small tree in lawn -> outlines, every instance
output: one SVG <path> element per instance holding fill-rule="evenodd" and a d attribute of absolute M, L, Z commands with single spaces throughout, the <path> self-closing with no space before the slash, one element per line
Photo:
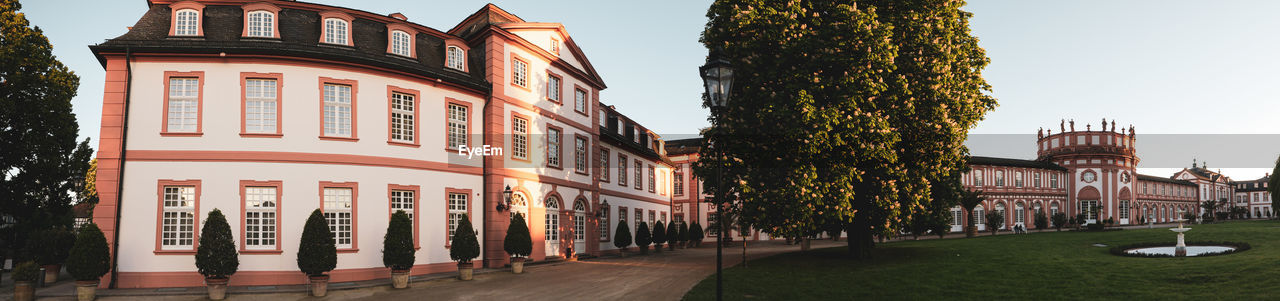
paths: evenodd
<path fill-rule="evenodd" d="M 110 260 L 109 247 L 103 233 L 95 223 L 89 223 L 80 229 L 75 244 L 72 248 L 66 264 L 68 272 L 78 281 L 97 281 L 110 270 Z"/>
<path fill-rule="evenodd" d="M 514 258 L 523 258 L 529 256 L 532 251 L 532 245 L 531 236 L 525 220 L 522 214 L 517 213 L 511 220 L 504 241 L 503 250 Z"/>
<path fill-rule="evenodd" d="M 966 217 L 965 228 L 965 233 L 967 238 L 976 236 L 977 230 L 973 216 L 975 208 L 982 203 L 985 199 L 982 195 L 982 191 L 977 191 L 963 190 L 959 199 L 959 203 L 965 211 Z"/>
<path fill-rule="evenodd" d="M 690 227 L 689 240 L 695 244 L 695 246 L 700 246 L 701 243 L 705 236 L 703 229 L 699 222 L 694 221 Z"/>
<path fill-rule="evenodd" d="M 1043 230 L 1047 228 L 1049 222 L 1048 218 L 1043 211 L 1037 211 L 1034 216 L 1034 224 L 1037 230 Z"/>
<path fill-rule="evenodd" d="M 660 253 L 663 246 L 667 239 L 666 228 L 663 222 L 657 221 L 655 224 L 651 237 L 652 242 L 653 242 L 655 247 L 655 251 Z"/>
<path fill-rule="evenodd" d="M 473 227 L 467 214 L 462 214 L 461 220 L 451 240 L 450 259 L 457 261 L 462 265 L 470 263 L 472 259 L 476 258 L 480 255 L 479 244 Z"/>
<path fill-rule="evenodd" d="M 416 259 L 413 241 L 413 226 L 407 213 L 402 210 L 397 210 L 391 217 L 384 239 L 382 254 L 384 266 L 390 268 L 394 272 L 398 272 L 407 271 L 411 269 Z"/>
<path fill-rule="evenodd" d="M 335 269 L 337 260 L 335 239 L 320 209 L 315 209 L 306 222 L 301 237 L 299 248 L 296 259 L 299 269 L 308 276 L 315 277 L 326 277 L 325 273 Z"/>
<path fill-rule="evenodd" d="M 999 228 L 1004 222 L 1004 218 L 1003 214 L 999 211 L 989 211 L 985 216 L 985 224 L 989 231 L 991 231 L 992 235 L 996 235 Z"/>
<path fill-rule="evenodd" d="M 237 250 L 230 227 L 221 211 L 215 208 L 208 214 L 200 233 L 199 245 L 195 256 L 195 260 L 198 271 L 208 279 L 227 279 L 232 275 L 237 272 L 239 263 Z"/>
<path fill-rule="evenodd" d="M 622 249 L 624 249 L 632 245 L 632 235 L 629 228 L 625 222 L 618 222 L 613 239 L 613 245 L 619 249 L 619 254 L 621 257 L 624 253 Z"/>
<path fill-rule="evenodd" d="M 635 243 L 638 247 L 642 255 L 643 254 L 647 254 L 648 248 L 651 243 L 651 239 L 650 233 L 647 226 L 647 223 L 641 222 L 638 227 L 636 232 Z"/>

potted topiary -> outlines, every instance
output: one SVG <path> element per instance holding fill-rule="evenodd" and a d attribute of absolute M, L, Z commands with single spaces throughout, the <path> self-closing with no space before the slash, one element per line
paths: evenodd
<path fill-rule="evenodd" d="M 42 275 L 39 274 L 39 266 L 34 262 L 29 261 L 18 264 L 14 268 L 11 276 L 14 280 L 14 301 L 30 301 L 34 299 L 34 293 L 35 289 L 34 284 Z"/>
<path fill-rule="evenodd" d="M 404 210 L 397 210 L 391 217 L 384 239 L 382 258 L 385 267 L 391 268 L 391 280 L 393 288 L 400 289 L 407 287 L 411 269 L 416 259 L 413 238 L 413 227 L 408 215 Z"/>
<path fill-rule="evenodd" d="M 689 238 L 694 247 L 700 247 L 701 243 L 704 238 L 704 234 L 702 226 L 695 220 L 690 227 L 690 231 Z"/>
<path fill-rule="evenodd" d="M 77 295 L 79 300 L 94 300 L 96 293 L 96 289 L 102 276 L 110 271 L 110 259 L 109 248 L 105 236 L 95 223 L 89 223 L 80 229 L 74 246 L 70 251 L 68 259 L 66 263 L 68 272 L 76 279 Z"/>
<path fill-rule="evenodd" d="M 619 223 L 617 223 L 617 227 L 613 239 L 613 245 L 618 248 L 620 257 L 625 257 L 625 249 L 632 244 L 632 235 L 629 228 L 624 221 Z"/>
<path fill-rule="evenodd" d="M 34 252 L 33 254 L 37 263 L 41 266 L 45 268 L 44 281 L 47 284 L 52 284 L 57 282 L 63 264 L 67 258 L 76 238 L 74 233 L 70 231 L 62 229 L 49 229 L 51 230 L 38 231 L 34 237 L 38 237 L 38 239 L 31 239 L 29 249 Z"/>
<path fill-rule="evenodd" d="M 638 227 L 636 233 L 635 242 L 641 254 L 643 255 L 648 253 L 648 246 L 650 245 L 652 238 L 649 231 L 648 227 L 646 223 L 641 222 Z"/>
<path fill-rule="evenodd" d="M 666 228 L 668 230 L 667 237 L 668 242 L 667 245 L 669 251 L 673 251 L 680 240 L 679 237 L 680 236 L 679 227 L 674 220 L 670 222 Z"/>
<path fill-rule="evenodd" d="M 511 265 L 513 274 L 519 274 L 523 273 L 523 266 L 525 258 L 531 254 L 532 248 L 531 235 L 522 214 L 515 214 L 511 220 L 504 239 L 503 250 L 511 256 Z"/>
<path fill-rule="evenodd" d="M 663 247 L 663 243 L 667 242 L 666 228 L 664 224 L 660 221 L 655 223 L 654 228 L 651 235 L 651 239 L 654 244 L 655 253 L 660 253 Z"/>
<path fill-rule="evenodd" d="M 205 277 L 208 294 L 211 300 L 224 300 L 229 277 L 238 271 L 238 254 L 231 230 L 224 216 L 219 209 L 214 208 L 208 215 L 202 227 L 196 254 L 195 261 L 199 273 Z"/>
<path fill-rule="evenodd" d="M 320 209 L 315 209 L 306 222 L 301 236 L 301 240 L 296 259 L 300 271 L 307 275 L 310 280 L 312 295 L 318 297 L 326 296 L 329 277 L 326 273 L 335 269 L 337 259 L 335 239 Z"/>
<path fill-rule="evenodd" d="M 467 214 L 463 214 L 451 241 L 450 256 L 452 260 L 458 261 L 459 277 L 460 280 L 472 280 L 474 264 L 470 261 L 480 255 L 479 244 L 474 230 Z"/>

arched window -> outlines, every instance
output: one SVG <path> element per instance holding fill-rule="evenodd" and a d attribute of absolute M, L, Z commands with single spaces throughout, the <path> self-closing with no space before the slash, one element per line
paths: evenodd
<path fill-rule="evenodd" d="M 1004 186 L 1005 184 L 1004 179 L 1004 175 L 1003 171 L 1002 171 L 997 170 L 995 174 L 995 185 L 998 186 Z"/>
<path fill-rule="evenodd" d="M 518 214 L 526 217 L 526 222 L 528 222 L 528 215 L 526 214 L 528 206 L 527 204 L 526 197 L 521 193 L 513 193 L 512 196 L 509 212 L 512 219 Z"/>
<path fill-rule="evenodd" d="M 955 206 L 951 209 L 952 217 L 951 226 L 963 226 L 963 209 L 959 206 Z"/>
<path fill-rule="evenodd" d="M 1025 225 L 1025 209 L 1023 204 L 1017 204 L 1016 203 L 1014 212 L 1015 218 L 1015 223 L 1021 224 Z"/>
<path fill-rule="evenodd" d="M 1015 171 L 1015 176 L 1014 180 L 1016 188 L 1017 187 L 1023 187 L 1024 185 L 1024 180 L 1023 173 L 1020 171 L 1016 172 Z"/>
<path fill-rule="evenodd" d="M 1005 207 L 1003 203 L 997 203 L 994 209 L 996 213 L 1003 217 L 1004 217 L 1005 221 L 1009 221 L 1009 216 L 1007 215 L 1005 211 Z M 1001 223 L 1000 227 L 998 228 L 1003 229 L 1004 229 L 1004 223 Z"/>
<path fill-rule="evenodd" d="M 560 199 L 555 196 L 551 196 L 546 199 L 544 203 L 546 211 L 545 214 L 545 239 L 548 241 L 559 241 L 559 205 Z"/>
<path fill-rule="evenodd" d="M 973 171 L 974 183 L 975 186 L 983 186 L 984 184 L 983 170 L 978 169 L 980 170 L 975 170 Z"/>
<path fill-rule="evenodd" d="M 392 32 L 392 41 L 391 52 L 394 54 L 407 57 L 412 57 L 411 46 L 411 38 L 409 34 L 403 31 L 397 30 Z"/>
<path fill-rule="evenodd" d="M 324 20 L 324 42 L 331 44 L 348 45 L 348 31 L 349 25 L 347 21 L 336 18 L 328 18 Z"/>
<path fill-rule="evenodd" d="M 465 57 L 463 49 L 457 46 L 448 46 L 446 50 L 446 67 L 461 71 L 465 71 L 464 67 Z"/>
<path fill-rule="evenodd" d="M 576 212 L 573 220 L 574 232 L 574 241 L 585 241 L 586 235 L 585 231 L 586 209 L 585 202 L 581 199 L 579 199 L 574 202 L 573 209 Z"/>
<path fill-rule="evenodd" d="M 1050 205 L 1050 217 L 1059 213 L 1059 207 L 1058 203 L 1055 202 Z"/>
<path fill-rule="evenodd" d="M 176 18 L 174 24 L 174 34 L 177 36 L 195 36 L 199 35 L 200 15 L 198 11 L 194 9 L 182 9 L 175 14 Z"/>
<path fill-rule="evenodd" d="M 972 219 L 974 220 L 974 225 L 985 225 L 985 216 L 984 207 L 981 205 L 977 205 L 973 211 L 973 215 Z"/>
<path fill-rule="evenodd" d="M 251 37 L 274 37 L 274 13 L 267 11 L 260 10 L 248 13 L 247 17 L 248 21 L 247 35 Z"/>

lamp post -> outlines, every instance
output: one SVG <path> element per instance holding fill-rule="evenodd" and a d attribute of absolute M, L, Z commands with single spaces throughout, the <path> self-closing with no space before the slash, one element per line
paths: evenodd
<path fill-rule="evenodd" d="M 510 207 L 511 199 L 513 191 L 509 186 L 505 186 L 503 193 L 502 191 L 503 198 L 496 206 L 496 211 L 501 212 L 509 209 Z"/>
<path fill-rule="evenodd" d="M 700 67 L 700 74 L 704 84 L 712 113 L 715 117 L 713 127 L 719 127 L 730 96 L 733 78 L 733 70 L 729 62 L 725 59 L 720 57 L 717 52 L 712 52 L 708 57 L 706 64 Z M 724 165 L 720 165 L 720 170 L 717 174 L 715 202 L 717 219 L 716 227 L 718 232 L 717 238 L 716 273 L 716 300 L 723 300 L 723 278 L 722 274 L 723 238 L 728 231 L 725 230 L 723 213 L 724 207 L 724 201 L 727 197 L 723 180 Z M 718 131 L 710 146 L 723 158 L 723 147 Z"/>

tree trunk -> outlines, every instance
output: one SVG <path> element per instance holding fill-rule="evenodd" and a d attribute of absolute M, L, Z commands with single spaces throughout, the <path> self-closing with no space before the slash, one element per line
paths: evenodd
<path fill-rule="evenodd" d="M 972 218 L 971 218 L 973 214 L 972 209 L 968 209 L 966 215 L 966 221 L 965 232 L 966 238 L 971 238 L 976 236 L 977 232 L 976 227 Z"/>
<path fill-rule="evenodd" d="M 871 232 L 869 226 L 858 222 L 853 222 L 846 228 L 848 249 L 851 256 L 857 259 L 871 259 L 871 250 L 874 246 L 874 236 Z"/>

